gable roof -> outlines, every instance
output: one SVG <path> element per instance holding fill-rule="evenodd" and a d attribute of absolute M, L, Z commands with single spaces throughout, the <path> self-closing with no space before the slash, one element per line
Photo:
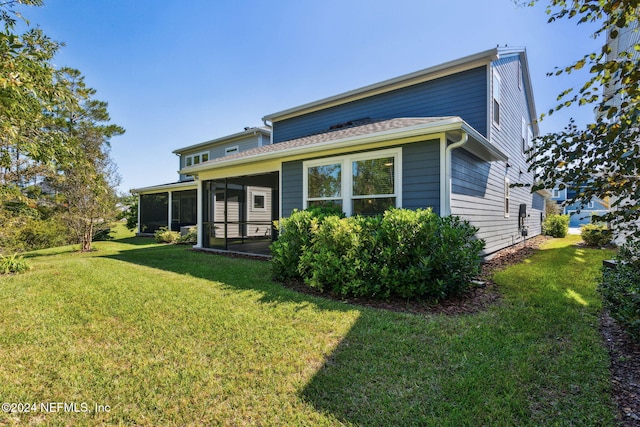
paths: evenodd
<path fill-rule="evenodd" d="M 466 148 L 486 161 L 500 160 L 505 161 L 509 158 L 471 126 L 459 117 L 452 117 L 401 118 L 378 120 L 372 120 L 357 123 L 356 125 L 255 148 L 230 155 L 214 159 L 182 169 L 178 172 L 187 175 L 214 168 L 254 162 L 264 160 L 302 154 L 311 154 L 325 147 L 337 148 L 352 147 L 367 143 L 387 141 L 393 142 L 405 138 L 430 135 L 438 133 L 448 132 L 457 137 L 460 132 L 465 132 L 470 136 Z"/>
<path fill-rule="evenodd" d="M 244 131 L 237 133 L 218 138 L 188 146 L 180 148 L 173 151 L 174 154 L 180 154 L 185 152 L 194 150 L 198 149 L 214 144 L 226 142 L 231 142 L 235 140 L 241 139 L 259 133 L 263 134 L 265 136 L 270 137 L 271 133 L 270 128 L 266 127 L 247 127 Z"/>
<path fill-rule="evenodd" d="M 523 81 L 528 93 L 529 106 L 532 118 L 537 119 L 525 47 L 498 47 L 420 70 L 339 94 L 263 116 L 263 122 L 269 121 L 273 123 L 339 105 L 421 83 L 486 65 L 504 56 L 519 55 L 522 63 L 522 73 Z M 537 122 L 534 121 L 534 131 L 538 134 Z"/>

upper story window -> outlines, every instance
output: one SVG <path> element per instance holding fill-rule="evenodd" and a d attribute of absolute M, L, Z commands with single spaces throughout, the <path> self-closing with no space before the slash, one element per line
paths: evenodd
<path fill-rule="evenodd" d="M 500 97 L 501 85 L 500 78 L 495 69 L 493 72 L 493 86 L 492 95 L 493 103 L 492 101 L 493 107 L 493 122 L 496 126 L 500 124 L 500 113 L 501 101 Z"/>
<path fill-rule="evenodd" d="M 225 155 L 229 155 L 238 153 L 239 151 L 239 146 L 235 145 L 237 146 L 226 147 L 225 150 Z"/>
<path fill-rule="evenodd" d="M 209 153 L 207 152 L 204 152 L 200 153 L 189 155 L 185 157 L 185 167 L 187 167 L 195 165 L 209 160 Z"/>
<path fill-rule="evenodd" d="M 555 187 L 552 191 L 552 198 L 556 198 L 556 199 L 561 197 L 560 189 L 556 188 Z"/>
<path fill-rule="evenodd" d="M 523 153 L 532 148 L 533 144 L 533 133 L 531 125 L 527 124 L 526 120 L 522 117 L 522 126 L 521 133 L 522 145 L 522 149 Z"/>
<path fill-rule="evenodd" d="M 318 206 L 338 206 L 348 215 L 371 215 L 381 213 L 391 207 L 400 206 L 399 190 L 401 149 L 393 149 L 360 154 L 309 161 L 304 163 L 304 193 L 305 207 Z"/>

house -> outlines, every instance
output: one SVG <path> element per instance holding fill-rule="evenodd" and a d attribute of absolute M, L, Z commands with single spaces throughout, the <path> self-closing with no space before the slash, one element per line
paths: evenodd
<path fill-rule="evenodd" d="M 525 50 L 520 48 L 495 48 L 489 50 L 323 99 L 267 115 L 262 119 L 270 131 L 270 142 L 231 152 L 209 151 L 207 159 L 192 157 L 191 164 L 185 160 L 208 147 L 208 143 L 181 149 L 180 177 L 195 180 L 137 190 L 141 196 L 141 232 L 152 229 L 147 220 L 143 198 L 152 194 L 168 194 L 163 205 L 171 208 L 176 192 L 195 190 L 196 217 L 188 219 L 199 225 L 197 247 L 261 253 L 266 252 L 275 232 L 263 228 L 273 220 L 290 215 L 293 210 L 328 204 L 340 206 L 347 215 L 368 215 L 380 213 L 390 207 L 431 208 L 440 215 L 459 215 L 480 229 L 478 236 L 486 241 L 485 256 L 521 241 L 524 235 L 540 234 L 544 205 L 544 196 L 529 191 L 534 177 L 528 170 L 526 151 L 538 132 L 533 96 Z M 209 143 L 226 145 L 236 134 Z M 174 217 L 173 212 L 161 218 Z"/>
<path fill-rule="evenodd" d="M 565 203 L 573 198 L 578 190 L 574 187 L 570 186 L 561 186 L 559 185 L 551 190 L 551 199 L 558 204 L 562 214 L 570 215 L 569 227 L 579 227 L 582 225 L 592 223 L 592 215 L 603 215 L 607 213 L 609 208 L 609 203 L 605 200 L 600 199 L 595 197 L 586 202 L 578 202 L 567 204 Z"/>
<path fill-rule="evenodd" d="M 192 227 L 198 224 L 197 184 L 193 176 L 180 174 L 178 182 L 142 188 L 132 190 L 139 195 L 138 226 L 138 234 L 144 235 L 153 233 L 161 227 L 166 227 L 174 231 L 179 231 L 184 227 Z M 179 169 L 195 166 L 215 158 L 219 158 L 265 145 L 270 143 L 270 129 L 262 127 L 251 128 L 247 127 L 241 132 L 231 135 L 178 149 L 173 152 L 179 157 Z M 216 209 L 219 218 L 220 210 Z"/>

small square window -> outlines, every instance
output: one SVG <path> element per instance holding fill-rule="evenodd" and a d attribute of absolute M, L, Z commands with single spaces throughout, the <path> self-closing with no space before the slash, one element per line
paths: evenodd
<path fill-rule="evenodd" d="M 205 162 L 209 160 L 209 154 L 207 153 L 203 153 L 202 156 L 202 162 Z"/>
<path fill-rule="evenodd" d="M 185 162 L 185 166 L 188 167 L 192 165 L 192 157 L 186 157 Z"/>
<path fill-rule="evenodd" d="M 264 209 L 265 207 L 265 196 L 263 195 L 254 195 L 253 206 L 256 209 Z"/>
<path fill-rule="evenodd" d="M 194 155 L 193 158 L 193 163 L 195 164 L 199 164 L 200 162 L 200 155 Z"/>

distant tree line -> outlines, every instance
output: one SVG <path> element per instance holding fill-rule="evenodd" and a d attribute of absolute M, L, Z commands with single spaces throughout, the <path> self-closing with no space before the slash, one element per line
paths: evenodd
<path fill-rule="evenodd" d="M 110 138 L 124 133 L 124 129 L 110 122 L 106 102 L 93 99 L 96 91 L 87 86 L 80 71 L 70 68 L 56 68 L 52 61 L 62 44 L 52 40 L 37 28 L 33 28 L 17 9 L 23 5 L 42 6 L 43 0 L 13 0 L 0 3 L 0 148 L 0 253 L 34 249 L 70 243 L 81 243 L 81 251 L 89 251 L 95 235 L 100 233 L 117 215 L 117 196 L 115 188 L 119 179 L 115 166 L 110 157 Z M 27 31 L 19 32 L 19 21 L 24 21 Z"/>

